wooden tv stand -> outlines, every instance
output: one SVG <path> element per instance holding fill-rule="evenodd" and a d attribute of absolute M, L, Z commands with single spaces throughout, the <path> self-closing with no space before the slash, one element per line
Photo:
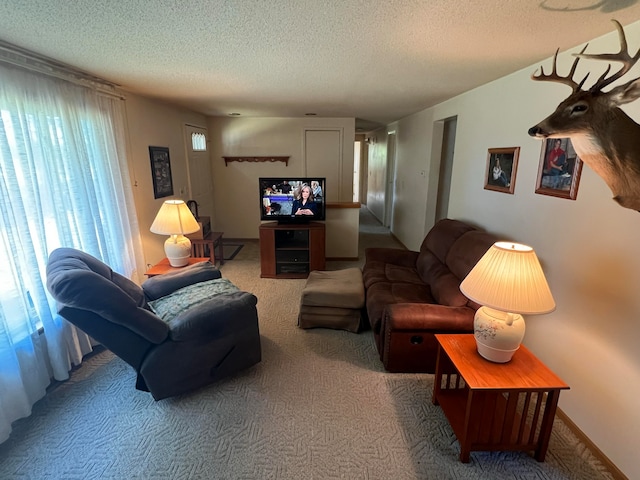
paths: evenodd
<path fill-rule="evenodd" d="M 259 229 L 261 278 L 306 278 L 311 270 L 325 270 L 325 224 L 321 222 L 310 222 L 306 224 L 279 224 L 275 222 L 261 224 Z"/>

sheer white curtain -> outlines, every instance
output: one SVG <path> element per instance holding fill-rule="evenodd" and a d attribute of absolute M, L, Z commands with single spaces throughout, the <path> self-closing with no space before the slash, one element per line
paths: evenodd
<path fill-rule="evenodd" d="M 72 366 L 81 363 L 83 355 L 91 351 L 91 339 L 56 314 L 55 304 L 46 290 L 46 265 L 49 253 L 59 246 L 78 248 L 101 259 L 116 271 L 137 280 L 138 270 L 135 259 L 142 259 L 139 234 L 126 161 L 123 101 L 65 81 L 0 65 L 0 417 L 0 443 L 9 437 L 12 421 L 30 414 L 33 403 L 43 396 L 51 378 L 65 380 Z"/>

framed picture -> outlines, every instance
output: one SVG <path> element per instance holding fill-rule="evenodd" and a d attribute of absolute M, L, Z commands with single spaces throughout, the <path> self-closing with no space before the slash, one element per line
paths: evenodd
<path fill-rule="evenodd" d="M 160 198 L 173 195 L 173 188 L 169 153 L 169 149 L 165 147 L 149 146 L 149 152 L 150 158 L 154 192 L 154 198 Z"/>
<path fill-rule="evenodd" d="M 519 155 L 520 147 L 511 147 L 509 148 L 494 148 L 488 150 L 487 163 L 487 168 L 485 178 L 485 189 L 497 191 L 512 194 L 514 193 L 516 174 Z"/>
<path fill-rule="evenodd" d="M 535 193 L 576 200 L 578 188 L 582 167 L 582 162 L 578 157 L 569 138 L 550 138 L 543 142 L 537 177 Z"/>

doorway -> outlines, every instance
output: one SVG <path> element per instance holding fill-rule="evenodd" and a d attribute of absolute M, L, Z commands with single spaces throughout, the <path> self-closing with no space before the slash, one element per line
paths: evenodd
<path fill-rule="evenodd" d="M 203 128 L 187 124 L 185 127 L 185 139 L 187 156 L 189 191 L 189 199 L 197 201 L 198 207 L 198 214 L 211 217 L 211 221 L 213 225 L 213 180 L 212 176 L 211 163 L 207 149 L 207 130 Z"/>
<path fill-rule="evenodd" d="M 383 226 L 393 229 L 391 228 L 393 223 L 393 212 L 395 196 L 395 188 L 396 180 L 395 175 L 396 153 L 396 130 L 388 132 L 387 137 L 387 162 L 385 178 L 385 201 Z"/>
<path fill-rule="evenodd" d="M 442 145 L 440 157 L 440 165 L 438 171 L 438 178 L 436 203 L 434 223 L 443 218 L 447 218 L 450 194 L 453 163 L 457 122 L 457 117 L 453 117 L 443 121 L 442 130 Z"/>

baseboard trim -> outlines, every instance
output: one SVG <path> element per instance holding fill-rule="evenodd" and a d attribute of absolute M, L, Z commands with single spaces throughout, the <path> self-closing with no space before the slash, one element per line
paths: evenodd
<path fill-rule="evenodd" d="M 576 436 L 593 454 L 607 469 L 613 476 L 615 480 L 628 480 L 628 478 L 589 438 L 559 407 L 556 412 L 558 416 Z"/>

